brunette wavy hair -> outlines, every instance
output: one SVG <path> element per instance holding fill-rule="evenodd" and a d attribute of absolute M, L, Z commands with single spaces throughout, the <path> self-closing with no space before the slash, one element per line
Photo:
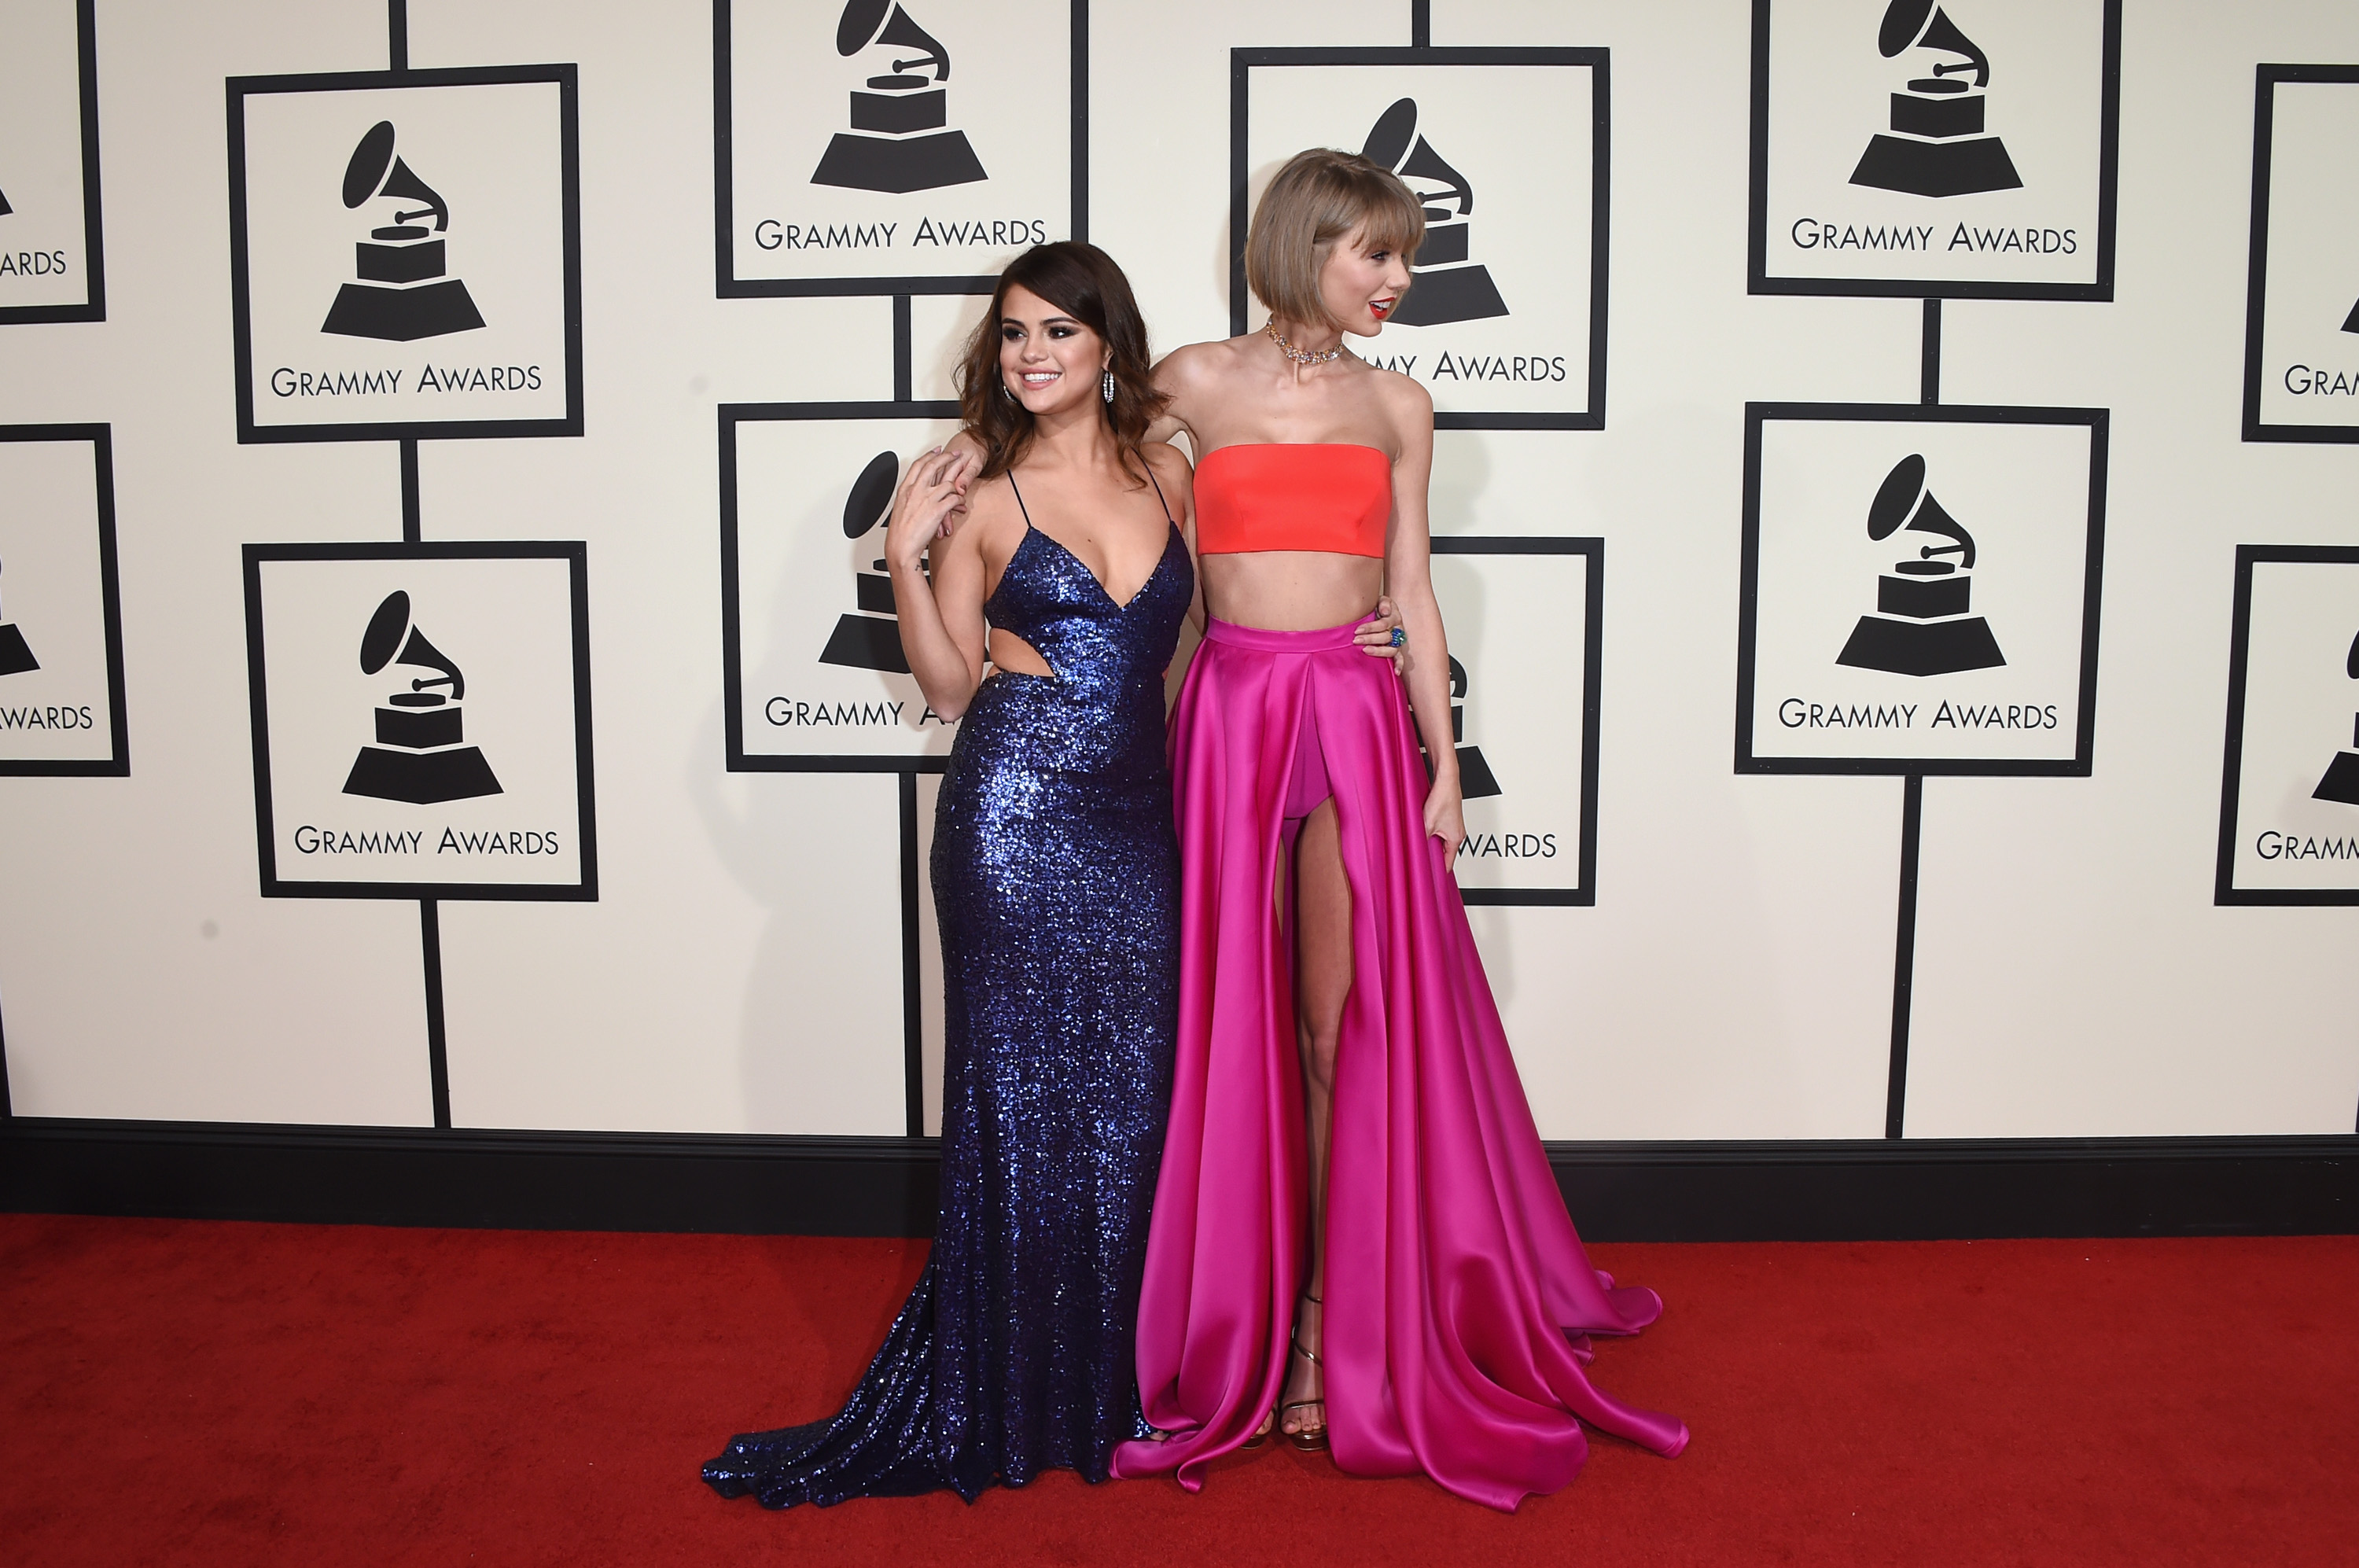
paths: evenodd
<path fill-rule="evenodd" d="M 979 478 L 989 479 L 1006 473 L 1022 460 L 1037 434 L 1033 415 L 1006 386 L 1000 367 L 1002 316 L 1006 291 L 1018 284 L 1094 332 L 1112 349 L 1108 368 L 1114 377 L 1114 397 L 1103 406 L 1125 468 L 1143 485 L 1147 481 L 1141 448 L 1149 427 L 1169 400 L 1154 387 L 1147 329 L 1127 279 L 1107 253 L 1085 242 L 1061 241 L 1035 246 L 1017 257 L 1003 272 L 986 311 L 970 339 L 956 376 L 964 425 L 986 451 Z"/>

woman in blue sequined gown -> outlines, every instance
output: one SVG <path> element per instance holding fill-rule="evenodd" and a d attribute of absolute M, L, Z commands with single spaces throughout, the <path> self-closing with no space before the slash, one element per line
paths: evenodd
<path fill-rule="evenodd" d="M 1164 675 L 1195 590 L 1185 535 L 1188 465 L 1172 447 L 1142 442 L 1155 398 L 1143 323 L 1122 273 L 1095 247 L 1067 242 L 1027 252 L 1006 274 L 966 357 L 962 414 L 984 457 L 933 452 L 913 463 L 897 498 L 886 541 L 906 650 L 930 706 L 962 722 L 940 797 L 931 872 L 943 942 L 946 1039 L 940 1215 L 931 1259 L 850 1402 L 830 1421 L 737 1437 L 702 1472 L 715 1490 L 779 1507 L 951 1488 L 965 1498 L 1063 1466 L 1101 1481 L 1116 1444 L 1144 1435 L 1133 1357 L 1139 1279 L 1167 1115 L 1176 1018 L 1178 857 L 1165 748 Z"/>

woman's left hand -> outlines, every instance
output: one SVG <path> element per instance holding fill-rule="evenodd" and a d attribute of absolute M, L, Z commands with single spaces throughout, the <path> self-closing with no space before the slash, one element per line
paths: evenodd
<path fill-rule="evenodd" d="M 1444 842 L 1453 866 L 1461 845 L 1466 836 L 1462 789 L 1457 779 L 1439 779 L 1431 786 L 1424 806 L 1424 820 L 1427 833 Z"/>
<path fill-rule="evenodd" d="M 908 463 L 896 495 L 887 525 L 885 554 L 896 568 L 914 572 L 922 570 L 922 561 L 934 539 L 950 538 L 966 508 L 964 492 L 974 465 L 968 453 L 951 453 L 937 448 Z"/>
<path fill-rule="evenodd" d="M 1375 618 L 1362 625 L 1355 632 L 1354 641 L 1365 654 L 1393 660 L 1397 675 L 1406 678 L 1408 671 L 1408 653 L 1404 642 L 1396 643 L 1395 635 L 1404 623 L 1392 599 L 1381 596 L 1375 609 Z"/>

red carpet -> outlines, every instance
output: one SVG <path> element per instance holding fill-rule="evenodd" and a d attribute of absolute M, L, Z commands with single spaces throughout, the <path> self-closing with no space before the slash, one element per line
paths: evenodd
<path fill-rule="evenodd" d="M 1575 1486 L 1507 1518 L 1459 1502 L 1424 1481 L 1352 1482 L 1320 1459 L 1276 1450 L 1233 1464 L 1194 1498 L 1159 1482 L 1087 1486 L 1064 1475 L 966 1507 L 942 1496 L 777 1514 L 711 1496 L 694 1474 L 732 1431 L 821 1415 L 853 1383 L 922 1259 L 922 1244 L 814 1239 L 333 1228 L 0 1215 L 0 1558 L 12 1564 L 1006 1563 L 1632 1564 L 2329 1563 L 2359 1559 L 2359 1238 L 1600 1247 L 1600 1264 L 1663 1290 L 1670 1311 L 1641 1341 L 1600 1345 L 1599 1374 L 1616 1393 L 1682 1414 L 1696 1434 L 1687 1455 L 1669 1463 L 1603 1439 Z"/>

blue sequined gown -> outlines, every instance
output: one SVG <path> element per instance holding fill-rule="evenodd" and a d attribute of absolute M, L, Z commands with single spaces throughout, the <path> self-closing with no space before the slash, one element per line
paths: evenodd
<path fill-rule="evenodd" d="M 940 795 L 931 870 L 944 954 L 946 1042 L 940 1224 L 930 1260 L 862 1381 L 838 1416 L 809 1425 L 737 1436 L 702 1472 L 714 1489 L 776 1508 L 951 1488 L 970 1501 L 991 1484 L 1020 1485 L 1053 1467 L 1103 1480 L 1115 1445 L 1148 1432 L 1140 1415 L 1133 1353 L 1140 1278 L 1168 1108 L 1176 1024 L 1179 863 L 1165 746 L 1164 676 L 1194 589 L 1191 565 L 1176 526 L 1155 572 L 1129 604 L 1120 606 L 1075 556 L 1028 523 L 985 609 L 989 620 L 1036 648 L 1056 676 L 998 673 L 984 682 L 962 721 Z"/>

